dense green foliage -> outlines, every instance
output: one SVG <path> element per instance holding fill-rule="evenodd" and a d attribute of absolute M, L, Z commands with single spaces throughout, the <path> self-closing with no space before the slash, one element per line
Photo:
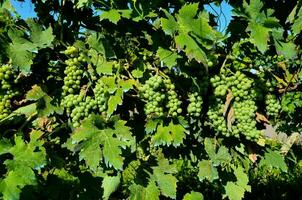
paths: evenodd
<path fill-rule="evenodd" d="M 180 0 L 173 1 L 145 0 L 73 0 L 31 0 L 37 16 L 32 19 L 22 19 L 8 0 L 0 2 L 0 135 L 0 199 L 8 200 L 25 199 L 119 199 L 143 200 L 170 199 L 190 200 L 209 199 L 296 199 L 302 196 L 301 186 L 302 178 L 302 85 L 301 57 L 302 3 L 298 1 L 227 0 L 233 9 L 233 17 L 225 31 L 221 31 L 220 13 L 208 13 L 204 6 L 223 3 L 219 0 L 210 1 Z"/>

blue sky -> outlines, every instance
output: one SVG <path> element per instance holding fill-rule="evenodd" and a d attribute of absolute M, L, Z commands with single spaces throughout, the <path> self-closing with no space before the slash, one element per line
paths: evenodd
<path fill-rule="evenodd" d="M 219 31 L 224 31 L 228 23 L 230 22 L 231 18 L 231 6 L 224 1 L 223 1 L 220 7 L 218 7 L 213 4 L 205 6 L 208 11 L 209 12 L 215 15 L 219 15 L 220 16 L 217 21 L 218 21 L 219 25 Z M 35 17 L 36 15 L 34 11 L 34 7 L 31 2 L 31 0 L 26 0 L 23 2 L 19 2 L 15 0 L 11 0 L 11 2 L 14 7 L 21 16 L 21 17 L 25 19 L 31 17 Z"/>

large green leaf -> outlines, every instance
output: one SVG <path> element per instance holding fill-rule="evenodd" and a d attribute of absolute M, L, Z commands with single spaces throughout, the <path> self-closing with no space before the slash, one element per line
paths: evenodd
<path fill-rule="evenodd" d="M 251 36 L 252 40 L 251 40 L 258 49 L 263 53 L 267 50 L 268 46 L 267 47 L 267 43 L 269 39 L 269 33 L 270 29 L 265 27 L 260 24 L 254 22 L 250 22 L 248 27 L 251 32 Z"/>
<path fill-rule="evenodd" d="M 284 172 L 287 172 L 288 168 L 286 164 L 283 156 L 279 153 L 271 150 L 267 150 L 267 151 L 262 159 L 259 164 L 259 166 L 267 166 L 273 168 L 278 168 Z"/>
<path fill-rule="evenodd" d="M 300 8 L 298 12 L 296 17 L 295 18 L 294 23 L 293 23 L 291 28 L 292 28 L 293 33 L 296 35 L 300 33 L 302 29 L 302 8 Z"/>
<path fill-rule="evenodd" d="M 185 200 L 203 200 L 204 198 L 202 194 L 198 192 L 192 191 L 192 192 L 185 194 L 184 198 L 182 199 Z"/>
<path fill-rule="evenodd" d="M 178 146 L 183 143 L 184 138 L 185 140 L 186 135 L 186 131 L 184 127 L 182 125 L 178 124 L 173 124 L 175 123 L 171 121 L 168 126 L 164 126 L 163 124 L 158 125 L 157 130 L 155 134 L 152 138 L 152 142 L 153 141 L 155 145 L 168 145 L 168 146 L 172 144 L 174 146 Z"/>
<path fill-rule="evenodd" d="M 170 14 L 166 11 L 165 12 L 167 18 L 161 18 L 162 27 L 166 34 L 173 36 L 178 49 L 184 51 L 189 59 L 194 59 L 199 62 L 206 64 L 207 60 L 205 49 L 209 50 L 212 49 L 213 45 L 220 37 L 217 31 L 214 30 L 209 24 L 209 18 L 208 13 L 204 12 L 198 13 L 198 3 L 194 3 L 192 4 L 187 4 L 183 5 L 176 16 L 176 19 Z"/>
<path fill-rule="evenodd" d="M 157 55 L 160 59 L 167 67 L 171 69 L 172 67 L 177 65 L 177 59 L 181 57 L 180 56 L 174 52 L 173 52 L 169 50 L 164 49 L 160 47 L 157 51 Z"/>
<path fill-rule="evenodd" d="M 244 172 L 242 167 L 234 167 L 233 165 L 234 174 L 236 177 L 237 181 L 235 182 L 230 182 L 232 181 L 227 182 L 227 183 L 224 188 L 225 188 L 225 192 L 226 192 L 224 196 L 226 196 L 231 200 L 239 200 L 243 199 L 245 192 L 251 192 L 251 188 L 248 184 L 248 175 L 245 173 Z"/>
<path fill-rule="evenodd" d="M 133 184 L 129 187 L 130 193 L 130 200 L 148 200 L 150 199 L 155 200 L 159 200 L 160 192 L 156 185 L 154 181 L 150 180 L 147 186 L 148 187 L 144 187 L 140 185 L 134 184 Z"/>
<path fill-rule="evenodd" d="M 52 33 L 52 29 L 53 28 L 49 27 L 43 31 L 42 26 L 30 19 L 27 20 L 27 25 L 29 26 L 30 30 L 30 39 L 34 46 L 39 49 L 50 47 L 55 37 L 54 36 Z"/>
<path fill-rule="evenodd" d="M 126 126 L 124 121 L 116 120 L 114 128 L 100 129 L 94 125 L 94 116 L 84 121 L 80 127 L 81 128 L 76 129 L 73 134 L 69 140 L 65 145 L 69 149 L 73 151 L 81 150 L 79 154 L 81 159 L 85 160 L 86 164 L 91 170 L 95 171 L 100 164 L 101 160 L 108 166 L 112 166 L 116 169 L 121 170 L 123 166 L 122 148 L 130 147 L 135 144 L 134 139 L 131 135 L 130 129 Z"/>
<path fill-rule="evenodd" d="M 155 169 L 154 171 L 154 175 L 156 179 L 156 181 L 161 192 L 164 196 L 169 197 L 173 199 L 177 198 L 176 197 L 177 179 L 171 174 L 165 174 L 159 169 Z"/>
<path fill-rule="evenodd" d="M 103 199 L 108 200 L 111 194 L 116 191 L 120 183 L 120 175 L 116 175 L 118 176 L 105 176 L 102 183 L 102 187 L 104 191 L 103 192 Z"/>
<path fill-rule="evenodd" d="M 202 181 L 205 179 L 212 181 L 219 178 L 218 173 L 218 172 L 215 166 L 213 166 L 212 162 L 209 160 L 203 160 L 199 162 L 198 165 L 199 170 L 198 175 L 199 180 Z"/>
<path fill-rule="evenodd" d="M 32 131 L 30 134 L 31 138 L 29 142 L 27 143 L 24 142 L 22 137 L 16 136 L 14 140 L 15 144 L 12 146 L 6 146 L 6 153 L 10 153 L 12 155 L 12 159 L 8 159 L 4 161 L 4 165 L 5 165 L 8 172 L 5 176 L 0 182 L 0 192 L 5 200 L 11 200 L 18 199 L 21 192 L 21 189 L 27 185 L 36 185 L 36 178 L 35 174 L 33 170 L 37 170 L 42 168 L 46 163 L 46 154 L 45 150 L 43 146 L 43 141 L 39 140 L 43 133 L 39 131 Z"/>

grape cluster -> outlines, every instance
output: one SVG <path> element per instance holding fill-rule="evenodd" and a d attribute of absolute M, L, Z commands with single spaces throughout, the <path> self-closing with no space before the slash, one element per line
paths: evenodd
<path fill-rule="evenodd" d="M 268 115 L 269 116 L 273 117 L 277 117 L 281 109 L 281 105 L 276 96 L 277 95 L 275 95 L 270 94 L 265 97 L 266 111 Z"/>
<path fill-rule="evenodd" d="M 261 131 L 256 128 L 255 114 L 257 110 L 257 106 L 255 105 L 255 101 L 251 100 L 242 100 L 244 101 L 234 102 L 234 106 L 235 120 L 234 126 L 232 126 L 232 132 L 235 137 L 239 137 L 240 133 L 244 133 L 245 137 L 249 140 L 256 138 L 259 138 L 261 134 Z"/>
<path fill-rule="evenodd" d="M 165 97 L 164 91 L 165 91 L 163 79 L 159 75 L 155 75 L 147 80 L 143 86 L 140 89 L 141 96 L 145 99 L 146 103 L 144 109 L 147 116 L 152 117 L 152 116 L 156 117 L 160 117 L 164 115 L 163 104 L 164 101 L 166 96 Z"/>
<path fill-rule="evenodd" d="M 175 86 L 172 82 L 170 78 L 166 78 L 164 79 L 160 76 L 159 75 L 155 75 L 155 76 L 149 78 L 142 87 L 139 88 L 142 98 L 146 101 L 145 108 L 145 112 L 147 116 L 151 118 L 154 117 L 163 117 L 165 112 L 169 116 L 175 117 L 182 112 L 181 106 L 181 102 L 178 98 L 178 96 L 175 90 Z"/>
<path fill-rule="evenodd" d="M 106 109 L 106 104 L 108 99 L 108 95 L 107 90 L 104 83 L 100 80 L 99 80 L 96 85 L 94 89 L 93 88 L 96 103 L 98 107 L 98 111 L 101 113 L 105 111 Z"/>
<path fill-rule="evenodd" d="M 16 83 L 16 73 L 13 69 L 11 65 L 7 64 L 8 65 L 4 65 L 0 66 L 0 81 L 1 85 L 0 92 L 0 120 L 1 120 L 8 116 L 11 112 L 11 100 L 14 96 L 18 95 L 18 91 L 17 91 L 13 88 L 13 84 Z"/>
<path fill-rule="evenodd" d="M 223 135 L 230 136 L 230 132 L 228 132 L 228 131 L 225 119 L 222 113 L 223 113 L 223 106 L 222 102 L 218 103 L 217 103 L 210 106 L 208 111 L 207 114 L 211 122 L 210 125 L 217 131 L 223 134 Z"/>
<path fill-rule="evenodd" d="M 68 46 L 66 50 L 64 52 L 65 55 L 68 55 L 72 57 L 76 57 L 78 53 L 78 48 L 77 48 L 74 46 Z"/>
<path fill-rule="evenodd" d="M 261 133 L 256 127 L 255 114 L 257 110 L 256 102 L 258 93 L 254 86 L 254 81 L 239 71 L 236 71 L 236 73 L 232 73 L 228 75 L 224 74 L 220 76 L 216 76 L 210 79 L 211 82 L 214 88 L 214 93 L 217 99 L 218 105 L 211 106 L 208 112 L 208 116 L 210 121 L 211 126 L 217 131 L 221 133 L 226 136 L 232 136 L 239 137 L 242 133 L 247 139 L 251 140 L 259 138 Z M 234 113 L 233 119 L 227 119 L 227 116 L 223 116 L 224 108 L 224 103 L 227 93 L 231 94 L 232 99 L 229 106 L 233 109 Z M 233 120 L 231 124 L 229 121 L 229 127 L 227 126 L 228 120 Z"/>
<path fill-rule="evenodd" d="M 85 94 L 83 93 L 79 93 L 81 94 L 70 94 L 66 96 L 62 99 L 61 105 L 66 108 L 68 116 L 69 115 L 70 115 L 74 107 L 78 106 L 84 99 L 85 98 Z"/>
<path fill-rule="evenodd" d="M 190 116 L 198 117 L 202 114 L 201 113 L 203 101 L 202 96 L 197 92 L 192 92 L 194 93 L 189 93 L 188 98 L 189 96 L 189 104 L 187 108 L 187 111 Z"/>
<path fill-rule="evenodd" d="M 232 95 L 235 99 L 237 101 L 244 99 L 248 99 L 252 91 L 251 88 L 252 88 L 253 80 L 249 79 L 246 75 L 238 71 L 230 76 L 228 76 L 222 75 L 221 77 L 216 75 L 216 76 L 210 79 L 210 80 L 212 84 L 215 89 L 214 94 L 219 97 L 224 97 L 228 91 L 229 89 L 232 93 Z"/>
<path fill-rule="evenodd" d="M 64 52 L 67 55 L 71 57 L 64 62 L 68 65 L 67 66 L 64 72 L 65 74 L 63 90 L 63 99 L 61 105 L 66 108 L 67 114 L 71 117 L 71 121 L 74 127 L 79 127 L 82 120 L 88 117 L 93 113 L 99 112 L 103 114 L 106 109 L 106 105 L 108 97 L 107 92 L 105 86 L 101 80 L 97 81 L 95 87 L 91 90 L 80 88 L 85 81 L 83 78 L 84 72 L 84 66 L 88 65 L 87 66 L 87 71 L 93 71 L 93 67 L 89 64 L 87 62 L 86 56 L 83 52 L 79 52 L 79 49 L 73 46 L 67 48 Z M 93 81 L 96 81 L 97 77 L 94 77 Z"/>
<path fill-rule="evenodd" d="M 80 125 L 81 120 L 82 120 L 90 116 L 93 111 L 97 110 L 97 105 L 96 100 L 91 97 L 92 96 L 87 96 L 84 101 L 80 102 L 72 111 L 70 115 L 72 119 L 73 125 L 75 127 L 79 127 Z"/>
<path fill-rule="evenodd" d="M 168 91 L 167 90 L 168 96 L 168 101 L 166 105 L 168 109 L 168 115 L 175 117 L 179 114 L 182 113 L 182 109 L 180 108 L 181 102 L 182 101 L 178 100 L 178 96 L 175 90 L 175 86 L 171 81 L 170 79 L 165 79 L 164 81 L 165 87 L 166 87 Z"/>
<path fill-rule="evenodd" d="M 123 183 L 127 185 L 128 185 L 132 184 L 136 177 L 138 172 L 137 171 L 141 164 L 140 160 L 135 160 L 131 161 L 122 173 Z"/>
<path fill-rule="evenodd" d="M 76 47 L 72 46 L 70 47 L 69 47 L 65 50 L 65 54 L 70 56 L 72 57 L 68 59 L 64 62 L 67 66 L 65 70 L 64 69 L 65 78 L 64 76 L 63 96 L 70 94 L 75 94 L 79 92 L 81 86 L 81 82 L 84 72 L 83 67 L 83 63 L 86 62 L 86 55 L 83 53 L 78 53 L 78 49 Z"/>

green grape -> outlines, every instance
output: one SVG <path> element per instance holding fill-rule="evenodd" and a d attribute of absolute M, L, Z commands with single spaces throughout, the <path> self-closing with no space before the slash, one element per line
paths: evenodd
<path fill-rule="evenodd" d="M 244 74 L 237 70 L 235 73 L 217 75 L 210 79 L 211 84 L 214 88 L 214 94 L 217 100 L 216 105 L 210 107 L 208 114 L 209 121 L 210 126 L 214 128 L 217 132 L 222 134 L 226 136 L 233 136 L 239 138 L 241 134 L 249 140 L 257 140 L 261 135 L 261 131 L 257 130 L 255 118 L 255 114 L 257 110 L 256 101 L 259 97 L 260 94 L 254 84 L 254 80 L 251 79 Z M 224 109 L 224 105 L 226 98 L 227 93 L 231 94 L 232 99 L 229 103 L 229 108 L 232 108 L 234 112 L 233 121 L 228 124 L 227 120 L 227 116 L 223 116 Z"/>
<path fill-rule="evenodd" d="M 97 110 L 97 105 L 96 100 L 91 97 L 92 96 L 87 96 L 84 101 L 80 102 L 77 106 L 72 109 L 70 116 L 72 118 L 73 126 L 75 127 L 79 127 L 81 121 L 89 117 L 91 114 L 92 113 Z"/>
<path fill-rule="evenodd" d="M 261 131 L 256 129 L 256 121 L 254 120 L 256 111 L 257 111 L 257 106 L 255 105 L 255 101 L 251 100 L 242 100 L 244 101 L 235 102 L 234 105 L 234 110 L 236 118 L 234 126 L 231 128 L 236 132 L 244 134 L 246 138 L 250 140 L 259 138 L 261 134 Z"/>
<path fill-rule="evenodd" d="M 64 52 L 65 55 L 70 55 L 68 56 L 75 57 L 77 55 L 78 51 L 78 49 L 76 47 L 72 46 L 68 46 L 66 50 Z"/>
<path fill-rule="evenodd" d="M 202 95 L 201 97 L 200 93 L 196 92 L 191 92 L 193 93 L 189 93 L 188 97 L 189 97 L 188 99 L 190 103 L 189 104 L 187 108 L 188 115 L 196 117 L 199 117 L 201 114 L 203 102 Z"/>
<path fill-rule="evenodd" d="M 164 95 L 163 93 L 165 88 L 164 89 L 163 79 L 159 75 L 155 75 L 155 76 L 149 78 L 142 87 L 138 88 L 140 89 L 140 94 L 142 97 L 146 102 L 144 110 L 145 110 L 145 114 L 150 118 L 155 117 L 160 117 L 164 115 L 164 111 L 163 104 L 166 97 L 165 93 Z"/>
<path fill-rule="evenodd" d="M 96 85 L 94 89 L 93 89 L 95 97 L 95 99 L 98 109 L 99 112 L 101 113 L 105 111 L 107 107 L 106 108 L 106 104 L 108 100 L 108 93 L 104 83 L 100 80 L 99 80 Z"/>
<path fill-rule="evenodd" d="M 224 120 L 223 113 L 223 106 L 222 102 L 215 104 L 210 106 L 208 111 L 207 114 L 208 117 L 210 122 L 210 126 L 216 131 L 226 136 L 230 136 L 230 134 L 227 128 L 225 118 Z"/>
<path fill-rule="evenodd" d="M 122 173 L 122 177 L 123 181 L 124 184 L 128 185 L 132 184 L 136 177 L 138 172 L 137 171 L 141 164 L 140 160 L 133 160 L 135 161 L 131 161 Z"/>
<path fill-rule="evenodd" d="M 65 76 L 64 78 L 63 95 L 64 96 L 68 95 L 69 94 L 74 94 L 78 93 L 81 87 L 81 81 L 84 73 L 83 66 L 82 62 L 86 62 L 86 56 L 83 52 L 79 53 L 79 51 L 76 47 L 72 46 L 71 47 L 67 47 L 67 48 L 64 53 L 72 57 L 66 60 L 65 59 L 66 68 L 64 71 Z"/>
<path fill-rule="evenodd" d="M 16 72 L 10 64 L 8 64 L 0 66 L 0 83 L 1 87 L 0 90 L 0 120 L 1 120 L 7 117 L 11 112 L 12 111 L 11 102 L 12 99 L 20 93 L 14 88 L 17 78 L 17 74 Z"/>
<path fill-rule="evenodd" d="M 281 105 L 276 96 L 270 94 L 265 97 L 266 111 L 268 115 L 269 116 L 275 118 L 277 117 L 281 109 Z"/>
<path fill-rule="evenodd" d="M 168 96 L 168 101 L 166 105 L 166 106 L 168 109 L 168 114 L 173 117 L 177 117 L 178 115 L 182 113 L 182 109 L 180 108 L 181 104 L 181 102 L 182 101 L 178 100 L 178 96 L 175 90 L 175 86 L 171 81 L 170 79 L 165 79 L 164 82 L 165 86 L 167 90 Z"/>

